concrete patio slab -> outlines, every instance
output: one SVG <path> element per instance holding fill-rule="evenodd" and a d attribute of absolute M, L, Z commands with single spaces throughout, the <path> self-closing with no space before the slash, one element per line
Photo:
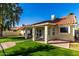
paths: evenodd
<path fill-rule="evenodd" d="M 69 42 L 64 40 L 51 40 L 47 42 L 51 45 L 52 45 L 65 48 L 69 48 Z"/>
<path fill-rule="evenodd" d="M 71 44 L 67 41 L 63 40 L 52 40 L 48 41 L 48 44 L 59 47 L 65 48 L 69 48 L 69 44 Z M 44 41 L 38 41 L 36 42 L 43 43 L 44 43 Z"/>

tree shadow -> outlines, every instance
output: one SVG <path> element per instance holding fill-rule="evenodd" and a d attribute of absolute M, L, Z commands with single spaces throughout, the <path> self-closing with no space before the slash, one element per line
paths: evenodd
<path fill-rule="evenodd" d="M 6 55 L 11 56 L 20 56 L 18 55 L 25 56 L 32 56 L 31 53 L 39 51 L 49 51 L 51 49 L 57 49 L 57 47 L 53 47 L 48 45 L 40 45 L 36 46 L 27 48 L 21 48 L 18 50 L 16 50 L 9 54 Z"/>
<path fill-rule="evenodd" d="M 23 37 L 7 37 L 10 39 L 22 40 L 26 39 Z"/>

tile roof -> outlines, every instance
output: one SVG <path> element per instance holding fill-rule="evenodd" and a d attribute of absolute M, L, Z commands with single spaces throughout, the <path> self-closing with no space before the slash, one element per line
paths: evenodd
<path fill-rule="evenodd" d="M 12 30 L 24 30 L 26 28 L 23 26 L 19 27 L 16 27 L 10 29 Z"/>
<path fill-rule="evenodd" d="M 26 27 L 23 26 L 21 27 L 17 27 L 16 30 L 22 30 Z"/>
<path fill-rule="evenodd" d="M 59 18 L 61 19 L 57 22 L 54 22 L 58 25 L 67 24 L 76 24 L 77 23 L 76 18 L 74 15 L 70 15 L 65 17 Z"/>
<path fill-rule="evenodd" d="M 33 25 L 44 23 L 48 22 L 51 23 L 52 23 L 52 20 L 45 20 L 47 21 L 43 21 L 32 24 Z"/>
<path fill-rule="evenodd" d="M 77 23 L 76 16 L 74 15 L 70 15 L 60 18 L 56 18 L 53 20 L 49 20 L 36 23 L 32 24 L 33 25 L 44 23 L 48 22 L 49 23 L 55 23 L 56 25 L 69 24 L 76 24 Z"/>

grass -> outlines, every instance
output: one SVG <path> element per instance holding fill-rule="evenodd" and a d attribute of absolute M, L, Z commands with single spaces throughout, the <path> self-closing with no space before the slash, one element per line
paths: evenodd
<path fill-rule="evenodd" d="M 6 49 L 5 52 L 7 56 L 79 56 L 79 51 L 76 51 L 68 49 L 57 47 L 46 44 L 43 44 L 31 41 L 32 40 L 26 40 L 26 41 L 15 44 L 17 45 L 11 48 Z M 2 55 L 3 57 L 4 53 L 3 55 L 2 51 L 0 51 L 0 55 Z"/>
<path fill-rule="evenodd" d="M 4 42 L 15 41 L 22 41 L 26 39 L 23 37 L 3 37 L 5 38 L 0 38 L 0 43 Z"/>

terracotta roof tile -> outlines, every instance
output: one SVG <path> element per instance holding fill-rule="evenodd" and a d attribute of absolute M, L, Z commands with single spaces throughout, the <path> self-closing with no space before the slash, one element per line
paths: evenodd
<path fill-rule="evenodd" d="M 61 20 L 55 23 L 58 25 L 65 24 L 76 24 L 77 23 L 76 18 L 74 15 L 71 15 L 67 16 L 63 18 L 59 19 Z"/>
<path fill-rule="evenodd" d="M 33 25 L 44 23 L 48 22 L 51 23 L 56 23 L 57 25 L 68 24 L 76 24 L 77 23 L 75 15 L 67 15 L 69 16 L 65 16 L 61 18 L 57 18 L 53 20 L 48 20 L 36 23 L 32 24 Z"/>
<path fill-rule="evenodd" d="M 22 30 L 26 27 L 23 26 L 21 27 L 16 27 L 16 30 Z"/>

